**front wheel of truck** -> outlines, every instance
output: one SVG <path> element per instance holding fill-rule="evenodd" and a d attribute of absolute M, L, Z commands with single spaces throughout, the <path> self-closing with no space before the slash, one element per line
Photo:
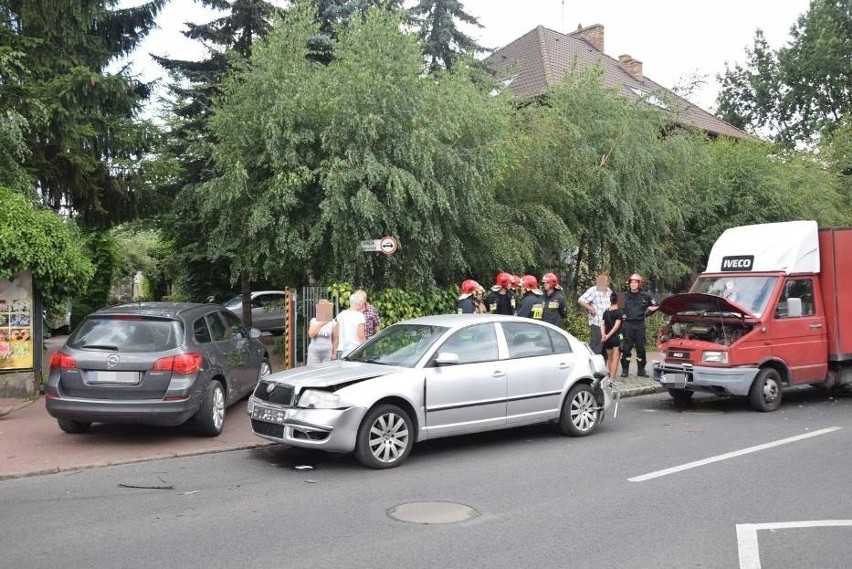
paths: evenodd
<path fill-rule="evenodd" d="M 764 368 L 759 372 L 752 385 L 749 394 L 749 401 L 752 408 L 758 411 L 765 412 L 775 411 L 779 407 L 782 397 L 782 382 L 779 374 L 774 368 Z"/>

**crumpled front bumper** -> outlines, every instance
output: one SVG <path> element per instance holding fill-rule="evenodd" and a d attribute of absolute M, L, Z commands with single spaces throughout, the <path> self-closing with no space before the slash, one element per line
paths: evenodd
<path fill-rule="evenodd" d="M 247 409 L 251 422 L 252 431 L 258 436 L 276 442 L 304 448 L 314 448 L 331 452 L 354 452 L 358 429 L 367 410 L 365 407 L 350 407 L 343 409 L 305 409 L 280 406 L 261 401 L 252 396 Z"/>
<path fill-rule="evenodd" d="M 744 396 L 748 394 L 754 379 L 759 371 L 758 367 L 738 367 L 728 368 L 704 366 L 694 366 L 690 364 L 680 364 L 655 361 L 652 366 L 652 377 L 664 387 L 671 389 L 683 389 L 693 391 L 706 391 L 718 394 Z"/>

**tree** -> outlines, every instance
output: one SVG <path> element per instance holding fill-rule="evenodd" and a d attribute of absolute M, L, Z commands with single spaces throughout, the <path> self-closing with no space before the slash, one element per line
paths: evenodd
<path fill-rule="evenodd" d="M 43 200 L 57 210 L 69 210 L 86 226 L 102 226 L 133 216 L 143 195 L 138 184 L 137 167 L 151 143 L 151 129 L 136 117 L 142 103 L 150 94 L 150 87 L 135 80 L 126 68 L 114 73 L 106 72 L 109 65 L 132 52 L 154 24 L 154 19 L 166 0 L 153 0 L 131 8 L 115 8 L 116 0 L 51 3 L 9 0 L 0 9 L 4 18 L 0 28 L 0 51 L 15 54 L 21 71 L 14 80 L 0 82 L 0 99 L 6 112 L 15 112 L 25 120 L 24 139 L 27 151 L 21 159 Z"/>
<path fill-rule="evenodd" d="M 852 94 L 849 62 L 852 58 L 852 0 L 812 0 L 809 11 L 800 17 L 791 30 L 791 39 L 788 45 L 776 51 L 771 50 L 760 29 L 756 31 L 753 48 L 746 50 L 747 60 L 745 65 L 726 66 L 726 70 L 719 78 L 722 88 L 717 101 L 719 115 L 736 126 L 756 132 L 768 132 L 776 140 L 788 146 L 798 143 L 809 144 L 822 134 L 830 133 L 849 113 L 852 106 Z"/>
<path fill-rule="evenodd" d="M 482 27 L 477 19 L 464 11 L 462 3 L 458 0 L 420 0 L 409 11 L 416 23 L 419 27 L 423 51 L 430 68 L 433 73 L 443 69 L 451 69 L 456 60 L 464 54 L 474 55 L 482 49 L 474 39 L 461 31 L 458 27 L 457 22 L 463 22 L 478 27 Z"/>

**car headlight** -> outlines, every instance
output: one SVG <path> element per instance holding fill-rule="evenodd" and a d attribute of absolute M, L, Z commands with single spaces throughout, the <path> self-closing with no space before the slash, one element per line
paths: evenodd
<path fill-rule="evenodd" d="M 702 355 L 702 362 L 707 363 L 713 363 L 728 364 L 728 351 L 704 351 Z"/>
<path fill-rule="evenodd" d="M 298 407 L 303 408 L 331 409 L 339 407 L 340 398 L 338 394 L 319 390 L 308 389 L 303 391 L 298 400 Z"/>

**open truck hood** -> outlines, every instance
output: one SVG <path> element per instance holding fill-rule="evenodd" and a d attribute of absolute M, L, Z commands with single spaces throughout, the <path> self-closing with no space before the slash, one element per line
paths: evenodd
<path fill-rule="evenodd" d="M 722 297 L 701 293 L 685 293 L 674 295 L 667 298 L 660 304 L 660 311 L 668 315 L 673 315 L 686 312 L 699 314 L 706 313 L 732 313 L 749 320 L 757 320 L 756 316 L 747 309 Z"/>

